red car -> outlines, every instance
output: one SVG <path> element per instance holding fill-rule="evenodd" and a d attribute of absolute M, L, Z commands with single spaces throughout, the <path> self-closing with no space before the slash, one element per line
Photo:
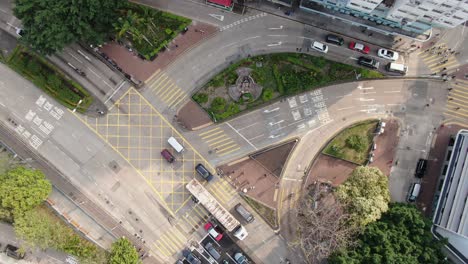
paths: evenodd
<path fill-rule="evenodd" d="M 370 52 L 370 48 L 368 46 L 362 45 L 364 44 L 354 42 L 350 42 L 349 47 L 350 49 L 358 51 L 362 53 L 367 54 Z"/>
<path fill-rule="evenodd" d="M 220 241 L 222 239 L 223 235 L 221 230 L 216 226 L 215 226 L 210 222 L 209 222 L 204 225 L 204 229 L 214 238 L 215 238 L 216 241 Z"/>

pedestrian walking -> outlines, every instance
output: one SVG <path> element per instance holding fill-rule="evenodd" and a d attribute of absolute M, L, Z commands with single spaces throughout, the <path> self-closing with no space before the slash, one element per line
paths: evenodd
<path fill-rule="evenodd" d="M 445 67 L 441 70 L 444 71 L 448 69 Z"/>
<path fill-rule="evenodd" d="M 453 99 L 454 98 L 449 98 L 448 101 L 452 101 Z"/>
<path fill-rule="evenodd" d="M 459 110 L 460 108 L 461 107 L 456 107 L 455 110 Z"/>
<path fill-rule="evenodd" d="M 446 90 L 450 91 L 454 88 L 451 87 Z"/>

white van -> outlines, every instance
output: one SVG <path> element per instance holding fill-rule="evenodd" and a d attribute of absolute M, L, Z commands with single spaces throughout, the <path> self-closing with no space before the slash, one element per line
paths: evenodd
<path fill-rule="evenodd" d="M 410 191 L 408 197 L 408 202 L 415 202 L 418 196 L 420 191 L 421 185 L 420 183 L 413 183 L 410 189 Z"/>
<path fill-rule="evenodd" d="M 393 63 L 388 63 L 386 69 L 390 72 L 394 72 L 399 73 L 405 75 L 407 73 L 408 69 L 408 67 L 407 66 L 403 64 Z"/>
<path fill-rule="evenodd" d="M 168 139 L 168 143 L 179 153 L 183 152 L 184 151 L 184 147 L 173 137 L 171 137 Z"/>

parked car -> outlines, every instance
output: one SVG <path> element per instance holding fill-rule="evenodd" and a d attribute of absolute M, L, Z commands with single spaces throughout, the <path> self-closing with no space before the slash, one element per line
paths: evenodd
<path fill-rule="evenodd" d="M 7 256 L 18 260 L 23 259 L 25 255 L 24 254 L 19 252 L 19 248 L 15 246 L 8 244 L 5 249 L 6 254 Z"/>
<path fill-rule="evenodd" d="M 201 264 L 202 262 L 190 251 L 186 249 L 184 249 L 182 253 L 185 258 L 185 260 L 191 264 Z"/>
<path fill-rule="evenodd" d="M 207 181 L 209 182 L 210 181 L 213 179 L 213 175 L 206 169 L 206 167 L 201 164 L 198 164 L 195 168 L 195 169 L 199 175 Z"/>
<path fill-rule="evenodd" d="M 354 42 L 350 42 L 349 47 L 350 49 L 358 51 L 362 53 L 367 54 L 370 52 L 370 48 L 368 46 L 362 45 L 364 44 Z"/>
<path fill-rule="evenodd" d="M 323 53 L 327 53 L 328 51 L 328 46 L 320 42 L 315 41 L 312 45 L 311 47 L 315 50 Z"/>
<path fill-rule="evenodd" d="M 359 57 L 358 60 L 358 64 L 366 67 L 374 69 L 378 69 L 380 64 L 378 61 L 372 58 L 366 57 Z"/>
<path fill-rule="evenodd" d="M 242 253 L 238 252 L 234 254 L 234 258 L 237 263 L 240 264 L 247 264 L 248 262 L 248 260 Z"/>
<path fill-rule="evenodd" d="M 344 39 L 341 37 L 331 34 L 330 34 L 326 36 L 326 42 L 338 45 L 340 46 L 344 44 Z"/>
<path fill-rule="evenodd" d="M 379 49 L 377 54 L 378 54 L 379 58 L 380 57 L 394 61 L 396 61 L 398 59 L 399 55 L 397 52 L 385 49 Z"/>
<path fill-rule="evenodd" d="M 419 159 L 415 170 L 415 177 L 422 178 L 425 174 L 427 167 L 427 165 L 428 161 L 424 159 Z"/>
<path fill-rule="evenodd" d="M 216 241 L 220 241 L 221 240 L 223 236 L 222 231 L 219 227 L 214 225 L 210 222 L 209 222 L 205 224 L 204 228 Z"/>

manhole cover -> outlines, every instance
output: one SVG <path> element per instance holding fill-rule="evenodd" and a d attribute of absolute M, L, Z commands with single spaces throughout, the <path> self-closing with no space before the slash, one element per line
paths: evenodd
<path fill-rule="evenodd" d="M 118 173 L 119 172 L 121 168 L 120 167 L 116 161 L 111 161 L 109 164 L 109 166 L 112 170 L 113 171 L 116 173 Z"/>

